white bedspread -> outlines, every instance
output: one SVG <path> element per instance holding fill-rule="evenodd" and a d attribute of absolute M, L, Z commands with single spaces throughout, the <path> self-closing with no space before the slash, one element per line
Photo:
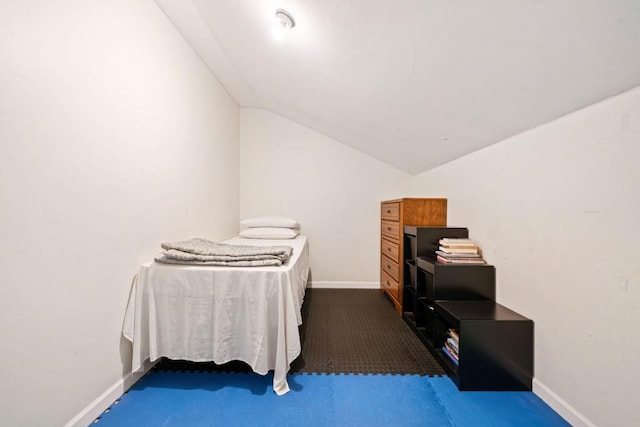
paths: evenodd
<path fill-rule="evenodd" d="M 150 262 L 141 266 L 134 282 L 123 325 L 123 334 L 133 345 L 132 372 L 140 371 L 145 360 L 154 361 L 162 357 L 178 360 L 209 361 L 221 364 L 234 360 L 240 360 L 250 365 L 254 372 L 263 375 L 274 369 L 273 389 L 279 396 L 289 391 L 286 376 L 292 361 L 300 354 L 301 348 L 298 327 L 302 322 L 301 311 L 309 269 L 309 250 L 306 236 L 300 236 L 289 240 L 259 240 L 236 237 L 224 242 L 234 244 L 267 245 L 287 245 L 293 247 L 293 254 L 285 265 L 278 267 L 228 267 L 168 265 Z"/>

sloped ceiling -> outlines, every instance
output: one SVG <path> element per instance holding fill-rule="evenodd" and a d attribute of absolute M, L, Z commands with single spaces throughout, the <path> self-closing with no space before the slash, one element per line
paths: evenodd
<path fill-rule="evenodd" d="M 411 174 L 422 172 L 611 96 L 640 85 L 640 0 L 295 0 L 155 0 L 240 106 L 263 108 L 293 120 Z M 297 26 L 280 42 L 271 35 L 276 8 L 283 8 L 294 16 Z"/>

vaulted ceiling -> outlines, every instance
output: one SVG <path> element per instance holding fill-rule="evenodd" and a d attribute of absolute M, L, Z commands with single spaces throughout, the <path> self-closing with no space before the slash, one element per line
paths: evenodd
<path fill-rule="evenodd" d="M 155 0 L 240 107 L 263 108 L 300 123 L 411 174 L 425 171 L 591 104 L 640 85 L 640 0 L 402 0 Z M 283 8 L 292 14 L 297 25 L 279 42 L 271 36 L 276 8 Z"/>

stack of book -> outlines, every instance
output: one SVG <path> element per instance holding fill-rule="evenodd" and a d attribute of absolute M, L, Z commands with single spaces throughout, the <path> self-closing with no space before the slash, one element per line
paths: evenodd
<path fill-rule="evenodd" d="M 484 264 L 486 263 L 479 253 L 479 249 L 474 240 L 462 238 L 444 238 L 439 240 L 439 248 L 436 252 L 437 260 L 444 263 L 467 264 Z"/>
<path fill-rule="evenodd" d="M 459 363 L 459 337 L 457 331 L 451 328 L 448 331 L 448 337 L 444 344 L 442 348 L 443 353 L 447 355 L 457 367 Z"/>

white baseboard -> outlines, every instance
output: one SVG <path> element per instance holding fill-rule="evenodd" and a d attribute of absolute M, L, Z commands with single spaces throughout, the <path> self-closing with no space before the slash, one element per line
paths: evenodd
<path fill-rule="evenodd" d="M 592 422 L 567 402 L 556 394 L 542 382 L 534 378 L 532 386 L 532 391 L 574 427 L 597 427 L 595 423 Z"/>
<path fill-rule="evenodd" d="M 89 425 L 119 398 L 156 364 L 146 361 L 141 372 L 133 374 L 130 373 L 120 379 L 92 402 L 73 418 L 66 423 L 64 427 L 84 427 Z M 534 378 L 532 384 L 532 391 L 569 423 L 574 427 L 597 427 L 597 426 L 538 379 Z M 337 288 L 350 289 L 380 289 L 380 282 L 339 282 L 317 281 L 306 284 L 311 288 L 318 288 L 333 289 Z"/>
<path fill-rule="evenodd" d="M 72 419 L 66 423 L 64 427 L 85 427 L 93 423 L 95 419 L 99 416 L 119 398 L 145 374 L 156 364 L 146 361 L 143 367 L 143 371 L 138 373 L 133 374 L 129 373 L 125 377 L 120 379 L 86 407 Z"/>
<path fill-rule="evenodd" d="M 336 288 L 349 289 L 380 289 L 380 282 L 359 282 L 329 281 L 311 281 L 306 285 L 310 288 L 319 288 L 332 289 Z"/>

